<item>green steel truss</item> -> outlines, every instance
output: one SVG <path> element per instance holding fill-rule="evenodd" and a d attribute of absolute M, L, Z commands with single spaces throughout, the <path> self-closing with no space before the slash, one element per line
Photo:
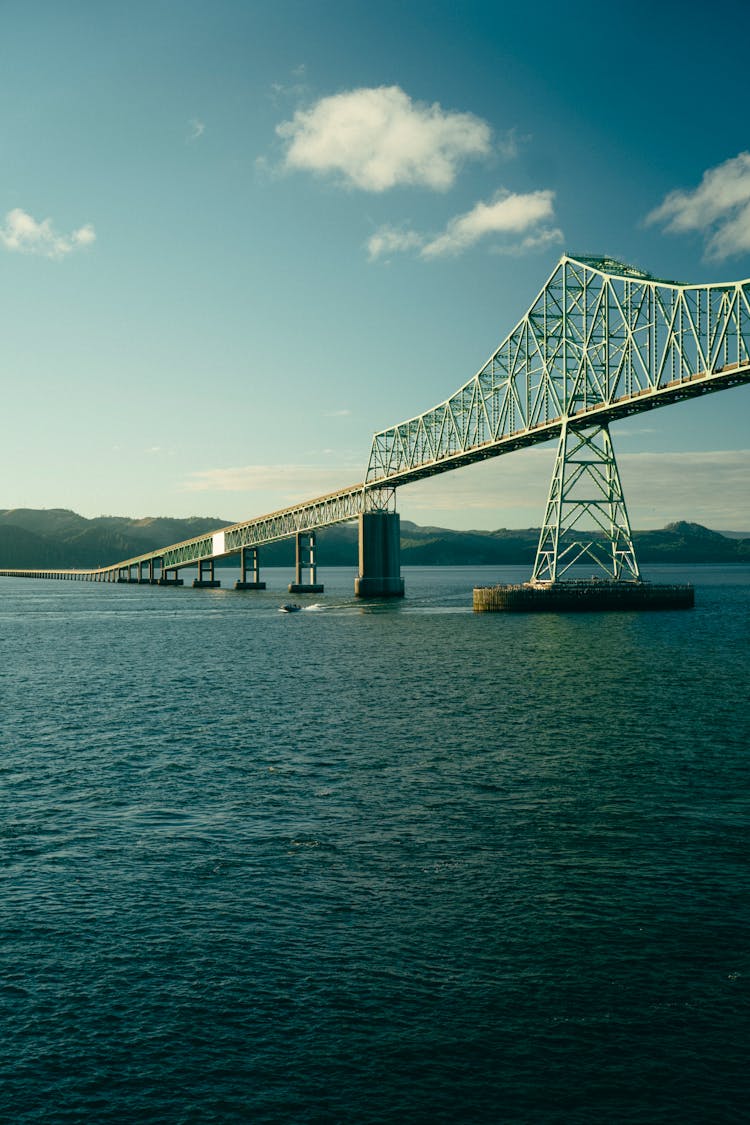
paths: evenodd
<path fill-rule="evenodd" d="M 451 397 L 425 413 L 374 435 L 365 481 L 331 494 L 112 565 L 91 570 L 51 571 L 0 570 L 0 574 L 114 580 L 119 576 L 168 571 L 356 518 L 364 511 L 394 509 L 397 486 L 557 437 L 561 440 L 534 572 L 536 582 L 556 581 L 576 560 L 597 563 L 610 577 L 639 579 L 628 521 L 607 426 L 613 420 L 750 381 L 750 281 L 698 286 L 663 281 L 611 259 L 563 256 L 529 310 L 480 371 Z M 573 540 L 586 520 L 605 537 L 604 556 L 592 537 Z M 589 497 L 577 494 L 584 480 L 594 491 Z"/>
<path fill-rule="evenodd" d="M 256 547 L 327 526 L 354 520 L 364 511 L 395 511 L 395 489 L 390 486 L 367 488 L 361 483 L 305 503 L 220 529 L 213 533 L 195 538 L 149 553 L 127 559 L 112 565 L 91 570 L 0 570 L 0 575 L 35 577 L 66 577 L 97 580 L 115 580 L 119 577 L 164 575 L 169 571 L 196 564 L 202 560 L 236 554 L 244 547 Z"/>
<path fill-rule="evenodd" d="M 374 435 L 365 484 L 402 484 L 558 436 L 565 420 L 599 424 L 681 400 L 750 381 L 750 281 L 692 287 L 659 280 L 635 269 L 608 259 L 563 257 L 529 310 L 480 371 L 448 399 L 423 414 Z"/>
<path fill-rule="evenodd" d="M 630 525 L 607 424 L 576 428 L 563 423 L 532 579 L 534 585 L 559 581 L 573 565 L 591 564 L 611 581 L 640 581 L 640 576 L 633 546 Z"/>
<path fill-rule="evenodd" d="M 256 547 L 310 531 L 356 519 L 362 511 L 381 510 L 395 510 L 395 489 L 388 487 L 378 487 L 367 489 L 361 483 L 297 506 L 284 509 L 256 519 L 229 526 L 211 535 L 200 537 L 163 549 L 158 555 L 165 569 L 188 565 L 202 558 L 215 557 L 236 553 L 243 547 Z M 143 556 L 144 561 L 153 556 Z"/>
<path fill-rule="evenodd" d="M 255 547 L 309 531 L 356 519 L 365 507 L 365 493 L 362 483 L 299 505 L 275 512 L 250 521 L 242 522 L 222 529 L 211 535 L 201 537 L 166 548 L 159 553 L 165 569 L 185 566 L 207 557 L 219 557 L 237 552 L 243 547 Z"/>

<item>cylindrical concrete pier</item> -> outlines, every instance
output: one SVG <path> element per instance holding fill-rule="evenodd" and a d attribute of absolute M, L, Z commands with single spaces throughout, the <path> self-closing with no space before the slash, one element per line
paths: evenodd
<path fill-rule="evenodd" d="M 359 517 L 359 574 L 355 581 L 355 597 L 404 597 L 404 582 L 400 573 L 400 516 L 394 512 L 378 511 L 362 513 Z"/>

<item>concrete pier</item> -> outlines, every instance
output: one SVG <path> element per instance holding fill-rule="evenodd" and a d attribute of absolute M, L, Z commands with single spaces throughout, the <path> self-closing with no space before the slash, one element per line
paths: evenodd
<path fill-rule="evenodd" d="M 473 590 L 473 607 L 475 612 L 581 612 L 685 609 L 694 607 L 694 588 L 690 585 L 668 585 L 643 582 L 626 582 L 591 580 L 537 584 L 531 583 L 477 587 Z"/>
<path fill-rule="evenodd" d="M 295 581 L 289 584 L 288 589 L 289 593 L 324 593 L 324 585 L 317 583 L 316 542 L 315 532 L 311 531 L 307 533 L 296 533 L 296 554 Z M 308 583 L 302 581 L 302 569 L 308 569 Z M 306 550 L 307 560 L 302 559 Z"/>
<path fill-rule="evenodd" d="M 259 580 L 259 570 L 258 551 L 257 547 L 253 547 L 249 548 L 243 547 L 240 552 L 240 579 L 235 582 L 234 590 L 266 590 L 266 583 Z M 252 577 L 249 581 L 247 577 L 248 571 L 248 566 L 247 557 L 248 553 L 250 557 L 250 571 Z"/>
<path fill-rule="evenodd" d="M 198 561 L 198 577 L 192 582 L 193 588 L 220 588 L 220 581 L 215 579 L 214 562 L 214 558 L 209 558 Z"/>
<path fill-rule="evenodd" d="M 355 597 L 404 597 L 404 582 L 400 573 L 400 516 L 396 512 L 377 511 L 361 513 L 359 517 L 359 574 L 355 581 Z"/>

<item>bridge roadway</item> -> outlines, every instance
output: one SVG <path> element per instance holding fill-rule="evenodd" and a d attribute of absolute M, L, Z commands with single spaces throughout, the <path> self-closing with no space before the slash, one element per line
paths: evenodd
<path fill-rule="evenodd" d="M 112 564 L 89 569 L 0 569 L 2 576 L 108 581 L 176 582 L 179 569 L 211 561 L 389 508 L 398 486 L 551 440 L 568 427 L 599 427 L 642 412 L 750 382 L 750 281 L 692 287 L 660 280 L 624 264 L 607 259 L 563 257 L 528 312 L 473 379 L 437 407 L 374 436 L 365 481 L 285 509 L 228 526 L 217 531 Z"/>

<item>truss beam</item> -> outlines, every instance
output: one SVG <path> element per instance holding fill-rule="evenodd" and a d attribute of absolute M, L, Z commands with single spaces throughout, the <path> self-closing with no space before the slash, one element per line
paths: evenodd
<path fill-rule="evenodd" d="M 750 281 L 692 287 L 661 280 L 610 259 L 575 258 L 564 256 L 528 312 L 475 377 L 437 407 L 374 436 L 366 478 L 367 487 L 380 483 L 397 486 L 558 436 L 566 420 L 579 419 L 584 424 L 605 425 L 617 419 L 750 381 Z"/>

